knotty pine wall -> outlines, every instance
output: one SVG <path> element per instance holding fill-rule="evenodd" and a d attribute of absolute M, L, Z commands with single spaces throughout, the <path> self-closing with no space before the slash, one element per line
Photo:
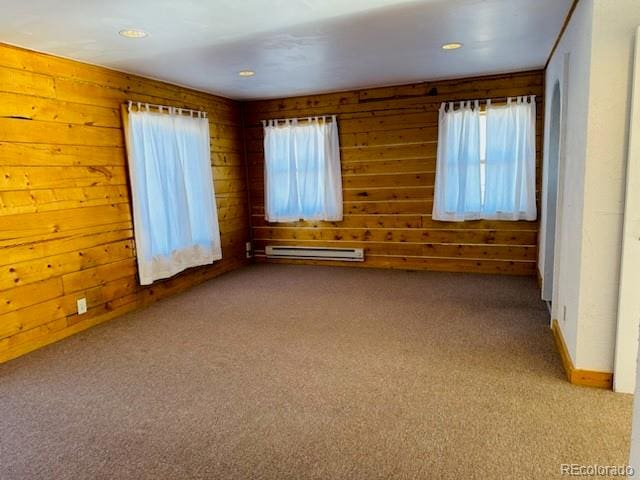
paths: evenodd
<path fill-rule="evenodd" d="M 499 98 L 521 95 L 537 94 L 538 172 L 538 191 L 540 183 L 541 140 L 543 129 L 543 71 L 446 81 L 245 103 L 245 133 L 249 171 L 252 235 L 257 260 L 264 260 L 264 248 L 266 244 L 365 248 L 366 262 L 351 264 L 359 266 L 533 275 L 536 271 L 538 222 L 507 222 L 479 221 L 459 223 L 436 222 L 431 219 L 436 158 L 438 110 L 441 102 L 451 100 Z M 269 223 L 264 220 L 264 167 L 262 119 L 308 116 L 337 113 L 341 147 L 345 217 L 342 222 L 321 222 Z"/>
<path fill-rule="evenodd" d="M 244 244 L 249 236 L 245 165 L 243 158 L 241 107 L 237 102 L 163 83 L 0 44 L 0 362 L 12 358 L 245 264 Z M 138 285 L 120 107 L 127 99 L 208 111 L 211 124 L 212 164 L 223 245 L 223 259 L 211 266 L 194 269 L 144 289 Z M 76 298 L 87 297 L 89 310 L 85 315 L 76 316 Z"/>

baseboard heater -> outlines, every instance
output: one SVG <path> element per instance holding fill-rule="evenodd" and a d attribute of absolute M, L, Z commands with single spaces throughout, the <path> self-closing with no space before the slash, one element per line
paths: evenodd
<path fill-rule="evenodd" d="M 364 250 L 361 248 L 342 248 L 320 247 L 279 246 L 266 246 L 265 253 L 267 258 L 307 259 L 320 260 L 355 261 L 364 261 Z"/>

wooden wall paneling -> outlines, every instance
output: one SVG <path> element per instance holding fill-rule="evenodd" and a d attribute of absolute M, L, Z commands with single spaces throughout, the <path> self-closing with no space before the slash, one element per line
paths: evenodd
<path fill-rule="evenodd" d="M 443 101 L 482 99 L 504 100 L 506 96 L 537 95 L 537 122 L 538 174 L 540 170 L 543 122 L 543 71 L 433 82 L 263 101 L 252 101 L 244 104 L 245 131 L 253 239 L 257 261 L 264 261 L 265 245 L 292 245 L 360 247 L 365 249 L 366 262 L 347 264 L 354 266 L 534 275 L 537 255 L 538 222 L 436 222 L 431 219 L 437 145 L 438 108 Z M 295 222 L 287 224 L 270 224 L 264 220 L 264 171 L 262 119 L 318 115 L 337 114 L 341 148 L 345 219 L 341 222 Z M 314 263 L 318 262 L 291 261 L 295 263 Z"/>
<path fill-rule="evenodd" d="M 249 212 L 243 151 L 241 106 L 238 102 L 148 79 L 0 44 L 0 361 L 5 361 L 238 267 L 245 265 L 244 243 L 249 237 Z M 124 141 L 120 111 L 121 104 L 129 100 L 161 104 L 207 111 L 210 119 L 211 158 L 223 247 L 223 259 L 213 265 L 191 269 L 171 279 L 143 288 L 138 285 Z M 89 311 L 83 315 L 76 315 L 76 298 L 87 297 Z"/>

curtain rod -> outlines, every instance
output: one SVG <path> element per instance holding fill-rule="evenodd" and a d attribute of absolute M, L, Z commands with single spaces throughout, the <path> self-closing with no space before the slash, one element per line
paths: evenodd
<path fill-rule="evenodd" d="M 482 99 L 466 100 L 446 100 L 441 103 L 441 105 L 449 105 L 458 106 L 461 104 L 466 104 L 479 106 L 481 103 L 485 103 L 487 105 L 491 105 L 492 102 L 501 103 L 508 103 L 513 100 L 517 100 L 521 99 L 534 101 L 537 95 L 522 95 L 520 96 L 497 97 L 491 98 Z"/>
<path fill-rule="evenodd" d="M 336 120 L 336 113 L 331 115 L 323 115 L 303 117 L 280 118 L 278 119 L 265 119 L 261 120 L 263 127 L 268 122 L 284 122 L 293 120 L 302 121 L 310 121 L 320 119 L 328 120 L 327 119 L 334 121 Z"/>
<path fill-rule="evenodd" d="M 182 116 L 183 113 L 188 113 L 193 118 L 195 114 L 199 118 L 207 118 L 207 112 L 205 111 L 194 110 L 190 109 L 163 105 L 144 102 L 136 102 L 129 100 L 128 103 L 128 111 L 130 112 L 133 105 L 137 106 L 138 111 L 141 111 L 143 107 L 149 112 L 149 108 L 156 108 L 161 114 L 165 108 L 168 113 L 177 113 Z"/>

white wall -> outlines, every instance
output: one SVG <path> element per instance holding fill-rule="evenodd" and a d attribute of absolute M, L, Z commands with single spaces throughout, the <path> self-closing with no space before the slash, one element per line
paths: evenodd
<path fill-rule="evenodd" d="M 632 51 L 635 28 L 640 22 L 640 0 L 581 0 L 547 69 L 546 90 L 548 97 L 553 91 L 554 82 L 563 76 L 562 67 L 566 52 L 570 55 L 568 90 L 562 94 L 567 95 L 565 175 L 561 185 L 561 197 L 559 206 L 560 226 L 557 238 L 560 244 L 556 254 L 556 274 L 553 315 L 558 320 L 574 364 L 579 369 L 613 372 L 616 336 L 622 224 L 631 78 Z M 548 151 L 548 126 L 545 135 L 545 152 Z"/>
<path fill-rule="evenodd" d="M 564 148 L 561 152 L 558 197 L 554 286 L 552 317 L 558 320 L 569 352 L 575 364 L 576 360 L 579 310 L 579 285 L 581 254 L 581 242 L 584 190 L 583 186 L 586 158 L 588 108 L 593 4 L 593 0 L 582 0 L 578 5 L 546 70 L 545 127 L 545 139 L 543 151 L 543 193 L 547 190 L 550 112 L 554 85 L 559 82 L 562 99 L 561 122 L 565 124 Z M 543 194 L 541 228 L 540 259 L 544 259 L 545 249 L 544 240 L 547 205 Z M 566 68 L 564 59 L 569 59 Z M 540 269 L 545 268 L 541 260 Z"/>
<path fill-rule="evenodd" d="M 613 371 L 616 331 L 625 181 L 633 57 L 633 48 L 636 28 L 640 23 L 640 2 L 636 0 L 595 0 L 591 68 L 591 88 L 589 112 L 583 231 L 580 320 L 578 336 L 579 340 L 576 362 L 582 368 L 594 370 Z"/>
<path fill-rule="evenodd" d="M 633 403 L 633 412 L 632 423 L 631 442 L 629 460 L 629 465 L 634 468 L 634 475 L 629 478 L 636 480 L 640 480 L 640 357 L 639 355 L 636 371 L 636 382 L 635 393 Z"/>
<path fill-rule="evenodd" d="M 636 385 L 638 386 L 636 390 L 633 402 L 633 415 L 632 424 L 631 443 L 629 459 L 629 465 L 634 468 L 634 475 L 630 477 L 634 480 L 640 480 L 640 387 L 640 378 L 637 378 Z M 640 374 L 640 367 L 638 370 Z"/>
<path fill-rule="evenodd" d="M 626 185 L 620 283 L 617 318 L 616 346 L 614 368 L 614 390 L 633 394 L 636 384 L 636 358 L 638 354 L 638 341 L 640 325 L 640 297 L 637 292 L 640 281 L 640 26 L 636 31 L 633 78 L 629 142 L 626 176 Z"/>

